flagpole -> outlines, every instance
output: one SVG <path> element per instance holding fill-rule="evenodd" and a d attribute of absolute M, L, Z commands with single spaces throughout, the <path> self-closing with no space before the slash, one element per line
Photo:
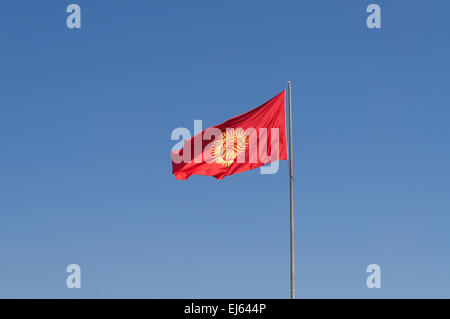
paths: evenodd
<path fill-rule="evenodd" d="M 291 290 L 290 295 L 292 300 L 296 298 L 295 283 L 296 278 L 295 275 L 295 247 L 294 224 L 294 199 L 293 188 L 294 184 L 293 169 L 293 159 L 292 124 L 292 106 L 291 81 L 287 81 L 288 89 L 289 127 L 289 169 L 290 191 L 290 273 L 291 277 L 290 280 L 291 286 Z"/>

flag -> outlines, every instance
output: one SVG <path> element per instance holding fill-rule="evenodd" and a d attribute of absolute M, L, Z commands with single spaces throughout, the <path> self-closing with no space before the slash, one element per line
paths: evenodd
<path fill-rule="evenodd" d="M 256 168 L 277 160 L 287 160 L 285 110 L 285 89 L 283 91 L 267 102 L 247 112 L 232 118 L 221 124 L 209 128 L 189 139 L 185 140 L 182 149 L 171 152 L 173 173 L 176 179 L 184 180 L 193 175 L 205 175 L 212 176 L 220 180 L 227 176 Z"/>

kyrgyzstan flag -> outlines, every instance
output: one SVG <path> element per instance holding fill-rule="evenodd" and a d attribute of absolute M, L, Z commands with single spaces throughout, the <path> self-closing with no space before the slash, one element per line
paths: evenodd
<path fill-rule="evenodd" d="M 171 152 L 173 172 L 176 179 L 184 180 L 193 175 L 205 175 L 212 176 L 218 179 L 222 179 L 226 176 L 257 168 L 271 162 L 278 160 L 287 160 L 285 110 L 285 92 L 284 90 L 276 96 L 262 105 L 240 115 L 234 117 L 221 124 L 209 128 L 189 139 L 184 141 L 183 149 Z"/>

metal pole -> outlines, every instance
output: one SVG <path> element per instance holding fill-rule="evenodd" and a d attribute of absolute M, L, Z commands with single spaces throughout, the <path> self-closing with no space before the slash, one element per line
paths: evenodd
<path fill-rule="evenodd" d="M 291 270 L 290 268 L 291 276 L 291 299 L 296 299 L 295 284 L 295 247 L 294 224 L 294 195 L 293 188 L 294 184 L 293 171 L 293 157 L 292 118 L 292 107 L 291 86 L 291 82 L 287 80 L 288 90 L 288 96 L 289 118 L 289 169 L 290 191 L 290 252 Z"/>

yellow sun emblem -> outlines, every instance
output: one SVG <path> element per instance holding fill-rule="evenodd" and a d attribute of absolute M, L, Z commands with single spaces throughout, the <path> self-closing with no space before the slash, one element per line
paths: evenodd
<path fill-rule="evenodd" d="M 244 152 L 248 146 L 248 136 L 243 129 L 230 129 L 222 133 L 222 135 L 216 138 L 212 145 L 211 155 L 215 162 L 225 167 L 229 167 L 234 161 L 234 160 Z"/>

